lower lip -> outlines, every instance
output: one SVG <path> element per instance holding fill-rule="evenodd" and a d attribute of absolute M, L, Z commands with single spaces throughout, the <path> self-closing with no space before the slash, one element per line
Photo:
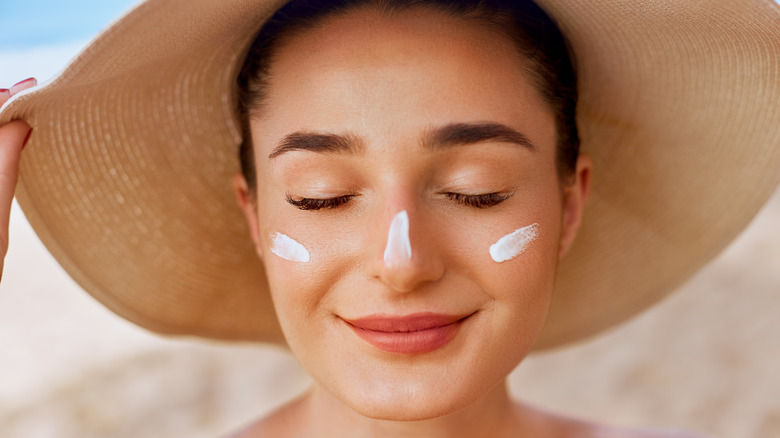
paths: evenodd
<path fill-rule="evenodd" d="M 347 324 L 359 337 L 376 348 L 386 352 L 400 354 L 421 354 L 431 352 L 443 347 L 449 343 L 457 334 L 464 320 L 460 320 L 450 324 L 438 327 L 410 332 L 386 332 L 370 330 L 357 327 L 351 324 Z"/>

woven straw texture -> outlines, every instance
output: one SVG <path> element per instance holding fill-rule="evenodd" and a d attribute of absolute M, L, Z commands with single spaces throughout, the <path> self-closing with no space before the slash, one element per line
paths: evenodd
<path fill-rule="evenodd" d="M 139 6 L 95 40 L 59 77 L 42 87 L 16 96 L 0 112 L 0 123 L 23 117 L 35 130 L 23 157 L 18 198 L 31 224 L 54 256 L 82 287 L 120 316 L 156 332 L 234 340 L 282 342 L 261 263 L 256 257 L 243 220 L 233 198 L 229 178 L 238 171 L 234 80 L 241 56 L 258 27 L 282 1 L 238 0 L 151 0 Z M 536 348 L 551 347 L 586 337 L 622 321 L 661 299 L 719 252 L 746 225 L 780 181 L 780 53 L 780 11 L 772 0 L 715 0 L 706 2 L 659 0 L 539 1 L 557 20 L 573 44 L 581 92 L 578 120 L 585 150 L 595 162 L 594 191 L 578 241 L 561 266 L 550 318 Z"/>

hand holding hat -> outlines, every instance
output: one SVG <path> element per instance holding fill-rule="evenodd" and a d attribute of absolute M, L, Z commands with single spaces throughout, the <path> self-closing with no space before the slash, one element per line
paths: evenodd
<path fill-rule="evenodd" d="M 32 128 L 25 121 L 15 120 L 0 127 L 0 278 L 2 273 L 4 259 L 8 249 L 8 230 L 10 210 L 18 177 L 18 171 L 21 154 L 32 132 Z M 0 89 L 0 107 L 18 92 L 36 85 L 35 79 L 31 78 L 16 84 L 9 89 Z"/>

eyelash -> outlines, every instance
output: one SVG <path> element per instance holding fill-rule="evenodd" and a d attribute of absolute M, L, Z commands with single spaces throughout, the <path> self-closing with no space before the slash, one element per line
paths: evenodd
<path fill-rule="evenodd" d="M 510 198 L 513 194 L 492 193 L 476 195 L 469 195 L 458 193 L 451 193 L 444 193 L 448 198 L 461 204 L 469 207 L 480 208 L 485 208 L 492 207 L 501 203 Z"/>
<path fill-rule="evenodd" d="M 287 195 L 286 199 L 288 203 L 302 210 L 310 210 L 333 209 L 345 204 L 357 195 L 345 195 L 332 198 L 327 198 L 323 199 L 317 198 L 306 198 L 294 199 L 289 195 Z"/>
<path fill-rule="evenodd" d="M 510 198 L 512 194 L 491 193 L 476 195 L 469 195 L 449 192 L 451 193 L 444 193 L 448 198 L 462 205 L 475 208 L 488 208 L 499 204 Z M 308 211 L 326 209 L 333 209 L 342 206 L 351 200 L 355 195 L 345 195 L 337 197 L 321 199 L 319 198 L 305 198 L 295 199 L 288 195 L 286 198 L 287 202 L 299 209 Z"/>

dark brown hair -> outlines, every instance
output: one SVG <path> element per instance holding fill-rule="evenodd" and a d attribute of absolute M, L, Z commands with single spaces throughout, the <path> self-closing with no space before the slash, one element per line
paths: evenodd
<path fill-rule="evenodd" d="M 559 175 L 565 182 L 573 175 L 579 150 L 579 139 L 575 119 L 575 108 L 577 100 L 576 77 L 566 41 L 557 26 L 547 14 L 530 0 L 292 0 L 280 9 L 264 24 L 250 48 L 238 79 L 239 97 L 239 113 L 243 124 L 244 138 L 239 154 L 242 172 L 251 190 L 255 190 L 256 180 L 252 142 L 248 121 L 263 109 L 270 67 L 275 51 L 286 39 L 310 28 L 325 19 L 362 7 L 374 7 L 387 15 L 416 8 L 430 8 L 458 18 L 479 22 L 513 41 L 524 60 L 530 61 L 530 70 L 537 90 L 553 111 L 556 120 L 557 136 L 556 161 Z"/>

